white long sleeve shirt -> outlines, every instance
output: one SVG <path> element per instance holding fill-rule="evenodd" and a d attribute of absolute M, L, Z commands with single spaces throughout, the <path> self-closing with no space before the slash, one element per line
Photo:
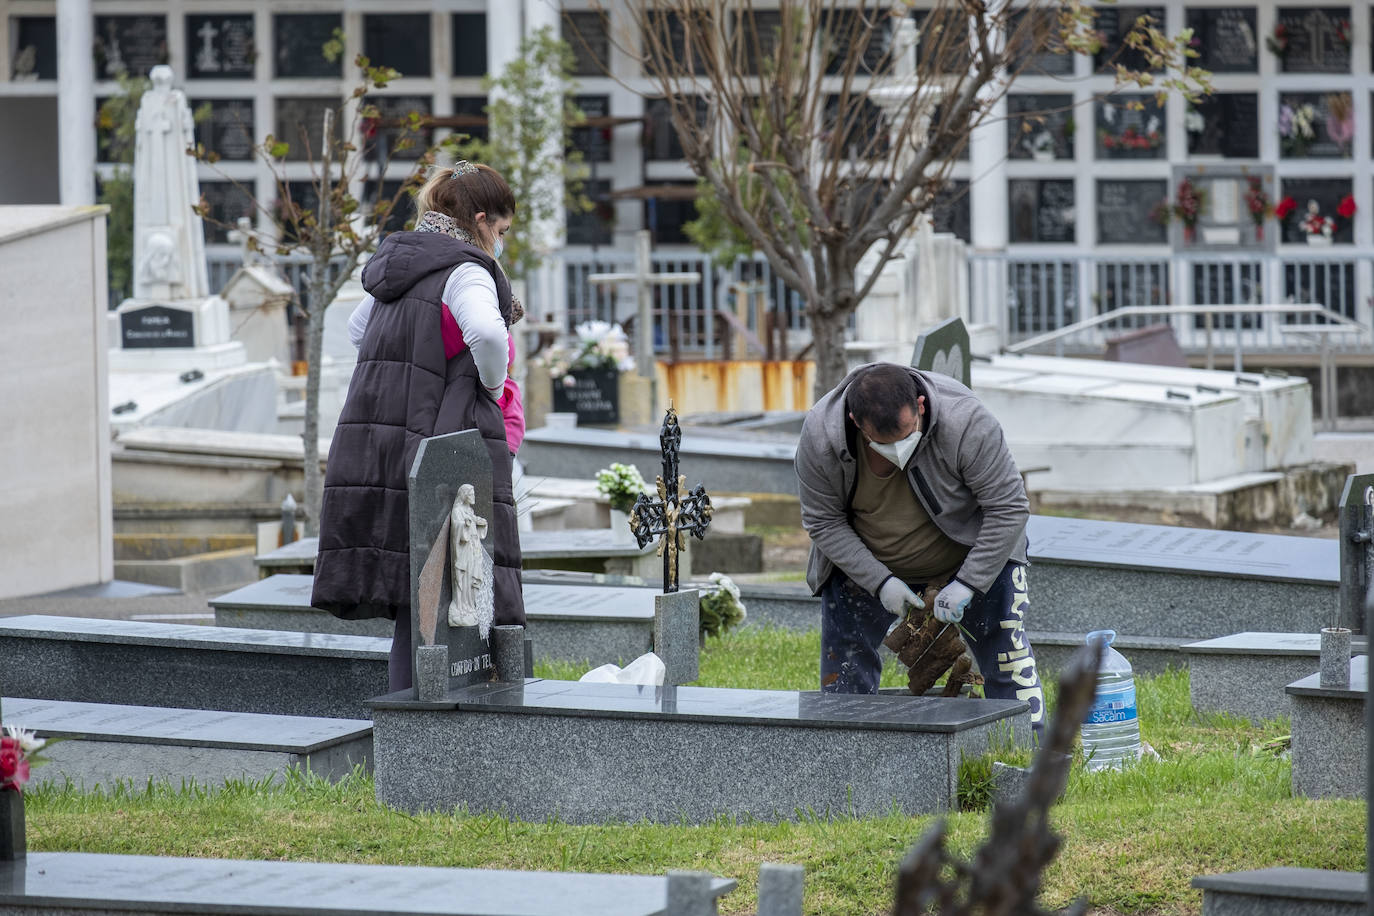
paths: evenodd
<path fill-rule="evenodd" d="M 478 264 L 468 262 L 455 267 L 447 279 L 443 294 L 443 303 L 450 311 L 463 335 L 464 343 L 472 352 L 482 385 L 493 398 L 500 398 L 505 384 L 509 359 L 508 331 L 501 316 L 495 283 L 489 272 Z M 369 293 L 361 301 L 348 319 L 349 338 L 355 347 L 360 347 L 375 300 Z"/>

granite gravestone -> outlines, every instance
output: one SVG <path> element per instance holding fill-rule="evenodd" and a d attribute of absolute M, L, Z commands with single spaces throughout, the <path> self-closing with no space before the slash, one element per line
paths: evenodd
<path fill-rule="evenodd" d="M 1197 49 L 1199 56 L 1194 64 L 1215 73 L 1253 73 L 1257 71 L 1258 51 L 1256 9 L 1252 7 L 1188 8 L 1186 12 L 1187 26 L 1193 30 L 1199 45 Z"/>
<path fill-rule="evenodd" d="M 1159 244 L 1166 241 L 1167 235 L 1165 225 L 1154 217 L 1157 208 L 1167 204 L 1168 192 L 1167 182 L 1162 180 L 1111 179 L 1097 181 L 1097 216 L 1099 244 Z"/>
<path fill-rule="evenodd" d="M 310 13 L 296 14 L 286 13 L 273 16 L 275 72 L 276 77 L 297 78 L 338 78 L 342 70 L 342 54 L 332 59 L 326 56 L 323 49 L 333 38 L 335 31 L 343 29 L 342 16 L 338 13 Z"/>
<path fill-rule="evenodd" d="M 410 525 L 411 593 L 411 635 L 413 649 L 413 682 L 420 690 L 425 664 L 421 659 L 442 657 L 433 647 L 444 647 L 447 651 L 446 677 L 441 679 L 447 690 L 491 680 L 496 670 L 489 640 L 483 638 L 477 625 L 451 626 L 448 612 L 453 596 L 452 565 L 450 561 L 450 518 L 461 487 L 472 486 L 472 512 L 481 519 L 491 519 L 493 487 L 491 461 L 479 430 L 468 430 L 422 440 L 408 478 Z M 489 524 L 480 540 L 483 553 L 490 558 L 495 540 Z M 424 673 L 425 684 L 433 684 L 433 673 Z"/>
<path fill-rule="evenodd" d="M 911 362 L 911 367 L 949 376 L 959 381 L 967 387 L 971 387 L 971 363 L 970 340 L 967 328 L 960 317 L 951 317 L 924 331 L 917 338 Z"/>
<path fill-rule="evenodd" d="M 1368 617 L 1374 610 L 1374 474 L 1348 476 L 1339 504 L 1341 576 L 1338 625 L 1368 635 Z"/>
<path fill-rule="evenodd" d="M 1281 71 L 1285 73 L 1349 73 L 1351 62 L 1351 28 L 1349 7 L 1279 7 L 1276 12 L 1275 31 L 1283 29 L 1283 38 L 1279 53 Z"/>
<path fill-rule="evenodd" d="M 95 17 L 93 49 L 96 79 L 114 80 L 121 73 L 141 77 L 149 73 L 154 66 L 168 63 L 167 20 L 164 15 L 113 15 Z"/>
<path fill-rule="evenodd" d="M 1195 157 L 1218 156 L 1226 158 L 1256 159 L 1259 155 L 1259 101 L 1256 93 L 1215 93 L 1194 101 L 1184 121 L 1189 155 Z"/>
<path fill-rule="evenodd" d="M 252 14 L 216 14 L 212 15 L 187 15 L 186 20 L 186 46 L 188 50 L 188 77 L 194 79 L 252 79 L 257 55 L 254 38 L 254 18 Z"/>
<path fill-rule="evenodd" d="M 1075 182 L 1071 180 L 1014 179 L 1009 181 L 1010 240 L 1016 242 L 1073 242 L 1075 238 Z"/>
<path fill-rule="evenodd" d="M 201 110 L 203 106 L 209 106 L 209 114 L 195 126 L 196 138 L 207 150 L 216 153 L 222 160 L 235 161 L 248 161 L 254 159 L 254 100 L 250 98 L 217 99 L 192 99 L 189 106 L 195 111 Z"/>
<path fill-rule="evenodd" d="M 1165 11 L 1164 7 L 1116 6 L 1100 6 L 1094 8 L 1096 29 L 1102 40 L 1100 50 L 1093 56 L 1094 69 L 1114 71 L 1118 64 L 1133 70 L 1145 71 L 1158 68 L 1152 68 L 1145 51 L 1129 47 L 1126 40 L 1128 35 L 1137 30 L 1137 24 L 1141 17 L 1148 16 L 1153 21 L 1149 24 L 1156 28 L 1163 28 L 1165 23 Z"/>
<path fill-rule="evenodd" d="M 1007 97 L 1008 119 L 1009 158 L 1044 161 L 1073 158 L 1073 97 L 1069 94 L 1012 94 Z"/>

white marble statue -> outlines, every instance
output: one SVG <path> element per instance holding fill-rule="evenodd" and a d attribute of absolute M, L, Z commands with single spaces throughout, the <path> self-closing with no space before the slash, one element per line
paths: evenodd
<path fill-rule="evenodd" d="M 184 93 L 172 88 L 173 71 L 165 65 L 151 69 L 151 86 L 142 97 L 136 120 L 134 175 L 134 298 L 140 300 L 188 300 L 205 298 L 209 292 L 201 218 L 191 210 L 200 197 L 195 158 L 186 151 L 195 144 L 192 115 Z"/>
<path fill-rule="evenodd" d="M 478 626 L 480 635 L 485 639 L 491 625 L 494 611 L 492 574 L 492 563 L 481 544 L 488 530 L 488 521 L 475 513 L 475 491 L 472 485 L 464 484 L 459 489 L 450 518 L 452 589 L 453 595 L 449 610 L 449 626 Z"/>

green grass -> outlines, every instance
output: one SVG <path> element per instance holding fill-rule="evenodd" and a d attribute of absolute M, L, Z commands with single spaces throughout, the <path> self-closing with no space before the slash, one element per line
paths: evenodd
<path fill-rule="evenodd" d="M 30 848 L 162 855 L 642 873 L 660 873 L 670 868 L 703 869 L 739 879 L 740 889 L 723 900 L 722 913 L 743 914 L 755 911 L 757 865 L 765 860 L 805 865 L 807 914 L 879 914 L 889 910 L 894 868 L 932 819 L 897 816 L 828 820 L 802 816 L 795 822 L 771 824 L 722 818 L 702 826 L 638 824 L 575 826 L 557 822 L 521 823 L 495 815 L 458 812 L 412 816 L 376 804 L 371 779 L 356 776 L 337 786 L 298 776 L 278 785 L 236 783 L 223 788 L 144 786 L 104 794 L 45 789 L 28 796 Z M 1200 913 L 1200 894 L 1188 886 L 1193 875 L 1283 865 L 1357 871 L 1365 867 L 1365 814 L 1363 802 L 1293 799 L 1290 762 L 1265 746 L 1289 733 L 1283 718 L 1256 727 L 1230 717 L 1198 716 L 1189 707 L 1186 671 L 1137 679 L 1143 736 L 1161 755 L 1124 772 L 1087 773 L 1077 766 L 1051 821 L 1065 843 L 1045 878 L 1044 904 L 1059 907 L 1084 894 L 1101 912 L 1163 916 Z M 816 689 L 819 634 L 752 628 L 707 641 L 699 684 L 759 688 Z M 966 856 L 985 838 L 987 810 L 965 810 L 948 815 L 951 848 Z M 971 807 L 986 802 L 992 757 L 963 760 L 960 770 L 960 800 Z M 575 676 L 585 669 L 540 665 L 540 676 Z M 1025 764 L 1026 751 L 1004 751 L 998 759 Z M 901 683 L 896 669 L 885 672 L 884 683 Z M 1046 691 L 1052 709 L 1055 693 L 1052 681 Z"/>

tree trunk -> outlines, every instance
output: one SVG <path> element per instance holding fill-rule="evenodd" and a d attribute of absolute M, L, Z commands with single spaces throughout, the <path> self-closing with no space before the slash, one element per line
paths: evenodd
<path fill-rule="evenodd" d="M 305 531 L 307 536 L 318 536 L 323 483 L 319 455 L 319 409 L 323 335 L 325 322 L 325 304 L 319 301 L 325 292 L 323 281 L 311 280 L 312 304 L 308 312 L 306 352 L 307 372 L 303 437 L 304 455 L 304 502 L 306 509 Z"/>
<path fill-rule="evenodd" d="M 813 390 L 813 400 L 818 400 L 841 382 L 848 371 L 844 348 L 845 338 L 845 314 L 834 310 L 823 311 L 811 308 L 808 312 L 808 319 L 812 332 L 816 369 Z"/>

